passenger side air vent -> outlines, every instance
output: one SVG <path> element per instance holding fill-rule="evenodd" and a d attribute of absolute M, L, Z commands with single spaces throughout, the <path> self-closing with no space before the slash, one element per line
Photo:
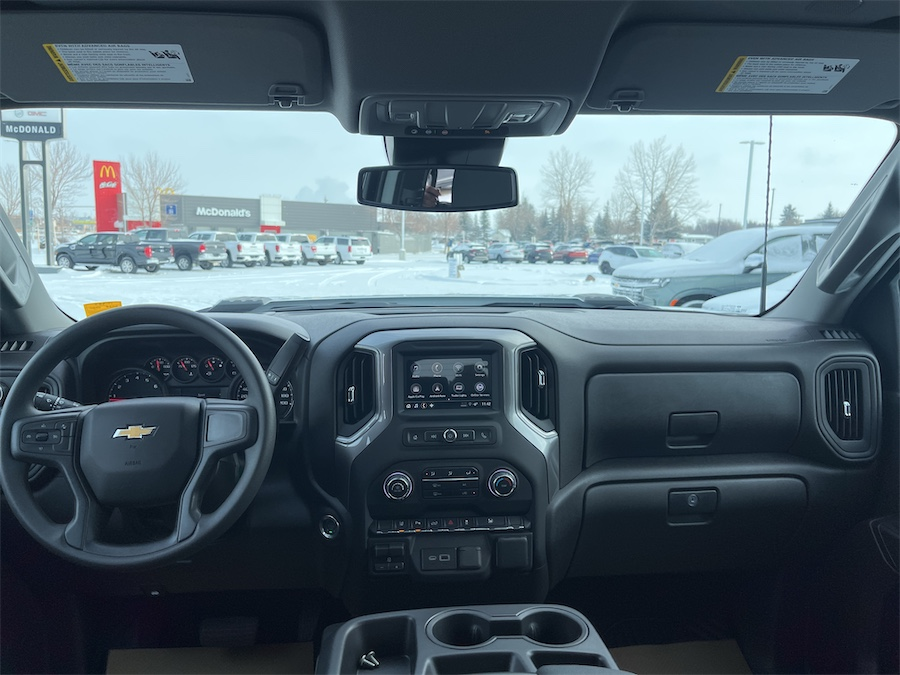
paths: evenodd
<path fill-rule="evenodd" d="M 0 352 L 11 352 L 30 351 L 33 345 L 33 341 L 27 340 L 7 340 L 0 343 Z"/>
<path fill-rule="evenodd" d="M 338 427 L 339 435 L 348 436 L 359 430 L 375 411 L 376 394 L 375 387 L 374 357 L 370 352 L 354 351 L 343 363 L 339 371 L 337 408 L 339 412 Z"/>
<path fill-rule="evenodd" d="M 861 375 L 859 370 L 853 369 L 834 369 L 825 374 L 825 412 L 827 421 L 830 427 L 841 440 L 858 440 L 862 439 L 863 425 L 861 417 L 862 397 L 860 386 Z"/>
<path fill-rule="evenodd" d="M 843 359 L 830 360 L 819 372 L 818 397 L 818 409 L 820 425 L 834 448 L 844 457 L 861 458 L 871 456 L 877 444 L 880 403 L 877 385 L 877 375 L 873 365 L 869 360 Z"/>
<path fill-rule="evenodd" d="M 536 348 L 523 350 L 520 356 L 520 401 L 521 409 L 536 423 L 546 431 L 552 430 L 556 423 L 556 402 L 555 371 L 552 363 L 544 352 Z"/>

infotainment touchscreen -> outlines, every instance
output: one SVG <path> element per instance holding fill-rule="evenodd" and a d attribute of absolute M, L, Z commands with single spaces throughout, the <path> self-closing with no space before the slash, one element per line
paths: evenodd
<path fill-rule="evenodd" d="M 407 358 L 405 362 L 406 375 L 405 379 L 404 410 L 459 409 L 491 409 L 493 402 L 493 383 L 491 377 L 491 358 L 467 356 L 453 357 L 443 357 Z"/>

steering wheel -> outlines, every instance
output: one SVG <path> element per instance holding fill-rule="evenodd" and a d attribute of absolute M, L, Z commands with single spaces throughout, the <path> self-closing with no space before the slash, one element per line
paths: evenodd
<path fill-rule="evenodd" d="M 208 316 L 183 309 L 154 305 L 135 305 L 105 311 L 71 325 L 43 346 L 16 378 L 0 413 L 0 486 L 15 516 L 35 539 L 60 557 L 95 567 L 123 569 L 166 564 L 188 556 L 224 533 L 242 515 L 262 484 L 272 458 L 277 424 L 273 396 L 265 375 L 255 356 L 235 334 Z M 34 407 L 34 395 L 54 367 L 67 358 L 75 356 L 110 332 L 139 324 L 158 324 L 174 327 L 205 338 L 232 360 L 246 381 L 248 397 L 243 401 L 173 397 L 134 399 L 42 412 Z M 113 507 L 147 507 L 176 503 L 175 525 L 168 537 L 132 545 L 101 541 L 101 531 Z M 34 463 L 54 467 L 62 473 L 74 494 L 75 509 L 71 521 L 62 525 L 51 520 L 36 502 L 27 483 L 28 465 Z M 199 507 L 205 490 L 220 458 L 243 451 L 245 466 L 233 490 L 215 510 L 204 514 Z"/>

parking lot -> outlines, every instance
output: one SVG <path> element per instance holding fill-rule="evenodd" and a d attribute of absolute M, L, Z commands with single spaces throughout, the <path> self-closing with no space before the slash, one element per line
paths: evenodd
<path fill-rule="evenodd" d="M 473 263 L 464 266 L 457 277 L 450 277 L 450 266 L 441 253 L 408 255 L 402 262 L 396 255 L 376 255 L 363 265 L 354 264 L 263 267 L 181 271 L 169 264 L 153 275 L 141 270 L 134 274 L 124 274 L 117 268 L 62 270 L 54 269 L 41 277 L 50 294 L 67 313 L 79 318 L 84 316 L 83 303 L 119 300 L 125 304 L 164 302 L 192 309 L 210 307 L 223 298 L 258 297 L 274 299 L 321 298 L 353 298 L 362 296 L 445 295 L 483 295 L 550 296 L 610 293 L 610 278 L 600 274 L 595 265 Z"/>

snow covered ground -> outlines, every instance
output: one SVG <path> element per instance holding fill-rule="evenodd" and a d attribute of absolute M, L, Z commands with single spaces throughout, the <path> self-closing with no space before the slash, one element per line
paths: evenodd
<path fill-rule="evenodd" d="M 352 298 L 364 296 L 449 295 L 565 296 L 610 293 L 610 277 L 601 275 L 594 264 L 518 264 L 476 263 L 465 265 L 458 279 L 450 276 L 448 263 L 441 254 L 408 255 L 403 262 L 394 255 L 376 255 L 363 265 L 283 266 L 202 270 L 196 268 L 186 273 L 167 265 L 154 275 L 141 271 L 125 275 L 116 268 L 57 270 L 40 276 L 48 291 L 64 311 L 77 318 L 84 318 L 83 303 L 119 300 L 124 304 L 159 303 L 194 309 L 209 307 L 222 299 L 240 297 L 260 297 L 272 299 L 299 298 Z"/>

